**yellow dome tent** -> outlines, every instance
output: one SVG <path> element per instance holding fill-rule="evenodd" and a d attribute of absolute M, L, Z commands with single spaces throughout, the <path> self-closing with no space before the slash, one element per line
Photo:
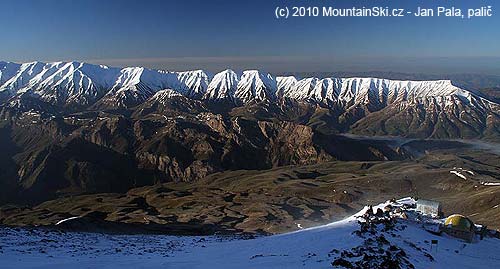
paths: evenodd
<path fill-rule="evenodd" d="M 458 214 L 454 214 L 446 218 L 444 226 L 444 232 L 452 236 L 466 240 L 468 242 L 472 242 L 475 233 L 474 229 L 474 225 L 472 221 L 466 217 Z"/>
<path fill-rule="evenodd" d="M 445 226 L 447 226 L 451 225 L 451 227 L 457 230 L 468 231 L 470 231 L 473 226 L 473 224 L 471 220 L 470 220 L 466 217 L 462 215 L 457 214 L 453 214 L 446 218 L 445 222 Z"/>

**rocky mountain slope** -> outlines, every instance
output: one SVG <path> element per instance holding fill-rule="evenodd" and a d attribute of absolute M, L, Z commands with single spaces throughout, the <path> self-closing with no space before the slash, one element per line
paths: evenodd
<path fill-rule="evenodd" d="M 171 233 L 170 227 L 175 227 L 179 233 L 194 233 L 205 226 L 207 232 L 281 233 L 319 225 L 342 219 L 360 209 L 366 204 L 378 203 L 396 197 L 411 195 L 439 201 L 446 215 L 458 213 L 468 216 L 474 221 L 495 229 L 500 229 L 500 167 L 499 156 L 484 150 L 475 150 L 466 145 L 446 150 L 450 144 L 430 145 L 424 141 L 412 141 L 403 145 L 414 150 L 426 150 L 432 152 L 417 160 L 391 161 L 333 161 L 320 164 L 286 166 L 264 170 L 240 170 L 215 173 L 194 182 L 171 182 L 135 188 L 123 193 L 106 193 L 73 195 L 44 202 L 35 206 L 0 206 L 0 224 L 16 226 L 52 226 L 61 220 L 72 217 L 82 217 L 91 222 L 73 228 L 73 230 Z"/>
<path fill-rule="evenodd" d="M 0 154 L 2 163 L 0 170 L 2 202 L 15 201 L 13 195 L 23 200 L 39 201 L 60 195 L 84 192 L 122 192 L 134 187 L 169 181 L 195 181 L 215 172 L 242 169 L 257 170 L 292 164 L 314 164 L 336 159 L 345 160 L 379 160 L 404 158 L 401 153 L 383 143 L 370 143 L 321 133 L 306 125 L 284 121 L 271 121 L 248 119 L 237 116 L 225 116 L 208 112 L 202 104 L 191 102 L 183 97 L 168 104 L 145 103 L 132 115 L 90 112 L 63 116 L 49 116 L 33 112 L 25 112 L 9 117 L 5 114 L 0 130 L 2 150 Z M 159 99 L 170 93 L 162 91 L 155 95 Z M 352 153 L 341 149 L 350 149 Z M 175 109 L 178 104 L 182 109 Z"/>

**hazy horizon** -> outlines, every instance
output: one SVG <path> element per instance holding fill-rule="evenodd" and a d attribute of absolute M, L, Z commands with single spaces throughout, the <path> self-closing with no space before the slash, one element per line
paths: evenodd
<path fill-rule="evenodd" d="M 21 1 L 5 0 L 2 5 L 5 12 L 2 27 L 2 41 L 0 45 L 0 60 L 19 62 L 38 61 L 82 61 L 113 66 L 144 66 L 150 68 L 180 71 L 184 70 L 203 69 L 213 72 L 229 68 L 237 70 L 250 69 L 259 69 L 274 73 L 297 72 L 360 72 L 375 71 L 435 74 L 475 73 L 494 75 L 500 75 L 500 52 L 498 27 L 500 20 L 497 16 L 485 18 L 463 19 L 439 17 L 425 18 L 410 16 L 399 18 L 392 17 L 294 18 L 279 20 L 274 17 L 275 6 L 302 4 L 322 6 L 327 5 L 343 8 L 381 5 L 391 7 L 415 8 L 420 5 L 430 7 L 440 4 L 452 5 L 463 8 L 491 4 L 492 0 L 478 3 L 462 0 L 444 3 L 429 0 L 394 2 L 373 0 L 345 1 L 310 0 L 306 2 L 291 0 L 265 0 L 235 3 L 231 1 L 219 0 L 210 1 L 188 0 L 177 2 L 150 0 L 138 2 L 126 0 L 120 1 L 103 1 L 91 0 L 74 2 L 59 0 L 36 1 L 32 0 Z"/>
<path fill-rule="evenodd" d="M 162 58 L 120 59 L 29 59 L 24 61 L 5 59 L 0 59 L 0 61 L 14 62 L 19 64 L 36 61 L 45 62 L 64 62 L 75 61 L 121 68 L 126 67 L 143 67 L 153 69 L 173 71 L 185 71 L 201 69 L 213 73 L 228 69 L 239 71 L 257 69 L 275 74 L 300 73 L 360 73 L 381 72 L 407 74 L 438 75 L 473 74 L 496 76 L 500 76 L 500 67 L 495 66 L 500 57 L 441 58 L 381 59 L 372 59 L 372 61 L 338 60 L 293 58 L 273 57 L 199 57 L 181 57 L 179 58 Z M 409 61 L 412 64 L 404 64 Z"/>

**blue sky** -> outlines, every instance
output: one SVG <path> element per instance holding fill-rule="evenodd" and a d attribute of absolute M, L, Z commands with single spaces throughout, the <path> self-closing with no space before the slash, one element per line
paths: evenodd
<path fill-rule="evenodd" d="M 214 71 L 230 67 L 235 69 L 258 68 L 274 72 L 297 71 L 364 71 L 377 70 L 386 71 L 454 73 L 462 72 L 500 74 L 500 17 L 494 13 L 493 17 L 468 20 L 452 18 L 292 18 L 285 20 L 274 19 L 274 7 L 300 5 L 345 7 L 382 6 L 408 8 L 419 6 L 431 7 L 440 5 L 460 7 L 464 9 L 486 5 L 492 5 L 495 13 L 498 1 L 434 0 L 389 1 L 385 0 L 265 0 L 259 1 L 197 0 L 132 1 L 94 0 L 69 1 L 61 0 L 1 0 L 2 14 L 0 50 L 0 59 L 19 62 L 32 61 L 79 60 L 118 66 L 137 65 L 176 70 L 202 68 Z"/>

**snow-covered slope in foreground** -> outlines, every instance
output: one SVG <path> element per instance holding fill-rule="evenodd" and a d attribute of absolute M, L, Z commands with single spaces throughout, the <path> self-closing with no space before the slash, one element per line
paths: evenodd
<path fill-rule="evenodd" d="M 131 235 L 123 236 L 86 233 L 65 233 L 3 228 L 0 232 L 0 257 L 2 268 L 184 268 L 332 268 L 332 262 L 340 257 L 343 251 L 352 252 L 356 248 L 370 246 L 380 249 L 386 249 L 385 254 L 375 255 L 379 257 L 388 254 L 402 259 L 401 268 L 412 268 L 407 266 L 411 264 L 416 268 L 497 268 L 500 257 L 500 240 L 493 238 L 486 238 L 470 244 L 445 235 L 439 236 L 425 231 L 420 224 L 399 219 L 394 229 L 385 231 L 381 228 L 374 234 L 359 235 L 360 226 L 356 217 L 362 215 L 359 213 L 344 220 L 327 225 L 298 231 L 291 233 L 248 240 L 236 239 L 232 240 L 218 237 L 184 237 L 149 235 Z M 438 240 L 438 249 L 429 250 L 431 240 Z M 368 250 L 363 250 L 362 254 L 370 254 Z M 353 257 L 350 261 L 363 259 Z"/>

